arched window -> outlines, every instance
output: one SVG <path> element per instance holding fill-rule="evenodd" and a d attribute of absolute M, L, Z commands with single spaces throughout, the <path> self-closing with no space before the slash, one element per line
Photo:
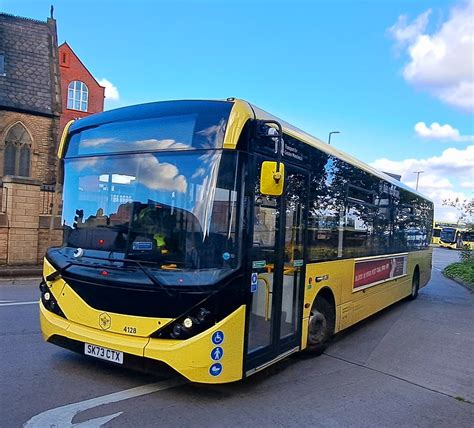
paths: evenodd
<path fill-rule="evenodd" d="M 88 89 L 84 82 L 78 81 L 73 81 L 69 83 L 68 87 L 67 108 L 82 111 L 87 112 L 88 108 Z"/>
<path fill-rule="evenodd" d="M 21 123 L 17 123 L 10 128 L 6 135 L 4 147 L 4 162 L 3 175 L 10 175 L 23 176 L 27 177 L 30 176 L 31 155 L 32 143 L 31 138 L 25 127 Z"/>

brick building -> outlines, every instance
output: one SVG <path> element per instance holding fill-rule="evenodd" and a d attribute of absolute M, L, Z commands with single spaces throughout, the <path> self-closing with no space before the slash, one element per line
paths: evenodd
<path fill-rule="evenodd" d="M 56 156 L 61 111 L 60 80 L 58 57 L 56 21 L 51 17 L 44 22 L 0 13 L 0 264 L 34 264 L 38 263 L 47 246 L 59 243 L 61 239 L 60 221 L 51 215 L 52 197 L 55 194 L 46 190 L 55 183 L 57 161 Z"/>
<path fill-rule="evenodd" d="M 29 177 L 38 180 L 42 183 L 54 183 L 56 159 L 55 155 L 61 110 L 56 23 L 54 19 L 48 18 L 46 22 L 23 18 L 0 13 L 0 179 L 6 175 Z"/>
<path fill-rule="evenodd" d="M 101 86 L 66 42 L 59 46 L 59 58 L 61 85 L 62 101 L 63 111 L 60 121 L 60 136 L 65 125 L 71 120 L 84 117 L 94 113 L 102 112 L 104 107 L 105 88 Z"/>
<path fill-rule="evenodd" d="M 92 114 L 103 110 L 104 90 L 85 67 L 66 42 L 58 50 L 56 22 L 51 16 L 46 22 L 0 13 L 0 265 L 33 265 L 40 263 L 47 247 L 60 244 L 62 240 L 62 231 L 59 212 L 61 195 L 55 191 L 57 168 L 57 148 L 63 127 L 70 120 Z"/>

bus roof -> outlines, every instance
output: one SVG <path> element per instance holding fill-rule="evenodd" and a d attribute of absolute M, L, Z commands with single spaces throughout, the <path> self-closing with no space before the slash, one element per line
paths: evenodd
<path fill-rule="evenodd" d="M 229 120 L 230 122 L 234 121 L 238 123 L 231 135 L 226 135 L 226 139 L 232 140 L 232 145 L 224 144 L 224 147 L 235 147 L 237 143 L 237 138 L 240 133 L 241 129 L 248 119 L 271 119 L 276 120 L 282 125 L 284 132 L 299 140 L 320 150 L 328 154 L 336 157 L 384 180 L 432 202 L 430 199 L 398 180 L 383 172 L 376 169 L 348 154 L 343 152 L 281 119 L 265 111 L 245 100 L 233 98 L 229 98 L 226 100 L 179 100 L 155 102 L 124 107 L 92 115 L 74 122 L 69 130 L 72 132 L 78 131 L 84 128 L 101 124 L 124 120 L 132 120 L 142 118 L 149 118 L 154 116 L 156 107 L 159 104 L 181 102 L 185 103 L 204 102 L 230 102 L 234 103 Z M 226 133 L 229 133 L 229 126 Z"/>

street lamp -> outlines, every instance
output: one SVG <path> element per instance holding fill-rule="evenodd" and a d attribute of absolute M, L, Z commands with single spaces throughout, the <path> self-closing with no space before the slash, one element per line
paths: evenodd
<path fill-rule="evenodd" d="M 331 135 L 334 134 L 338 134 L 341 132 L 339 131 L 331 131 L 333 132 L 329 132 L 328 141 L 329 146 L 331 143 Z"/>
<path fill-rule="evenodd" d="M 414 171 L 413 173 L 417 174 L 416 185 L 415 191 L 416 190 L 418 190 L 419 180 L 420 174 L 424 173 L 424 171 L 420 171 L 422 170 L 418 171 Z"/>

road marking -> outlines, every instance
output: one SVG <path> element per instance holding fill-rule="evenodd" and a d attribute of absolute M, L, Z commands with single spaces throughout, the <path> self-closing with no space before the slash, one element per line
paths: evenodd
<path fill-rule="evenodd" d="M 6 303 L 0 302 L 0 307 L 4 306 L 8 306 L 25 305 L 38 304 L 38 301 L 29 301 L 25 302 L 10 302 Z"/>
<path fill-rule="evenodd" d="M 73 424 L 72 419 L 79 413 L 99 406 L 117 402 L 140 396 L 175 387 L 187 383 L 187 381 L 181 378 L 174 378 L 168 380 L 129 389 L 110 394 L 48 410 L 33 417 L 24 424 L 24 428 L 42 428 L 47 427 L 70 428 L 98 428 L 123 413 L 122 411 L 114 414 L 92 419 L 79 423 Z"/>

